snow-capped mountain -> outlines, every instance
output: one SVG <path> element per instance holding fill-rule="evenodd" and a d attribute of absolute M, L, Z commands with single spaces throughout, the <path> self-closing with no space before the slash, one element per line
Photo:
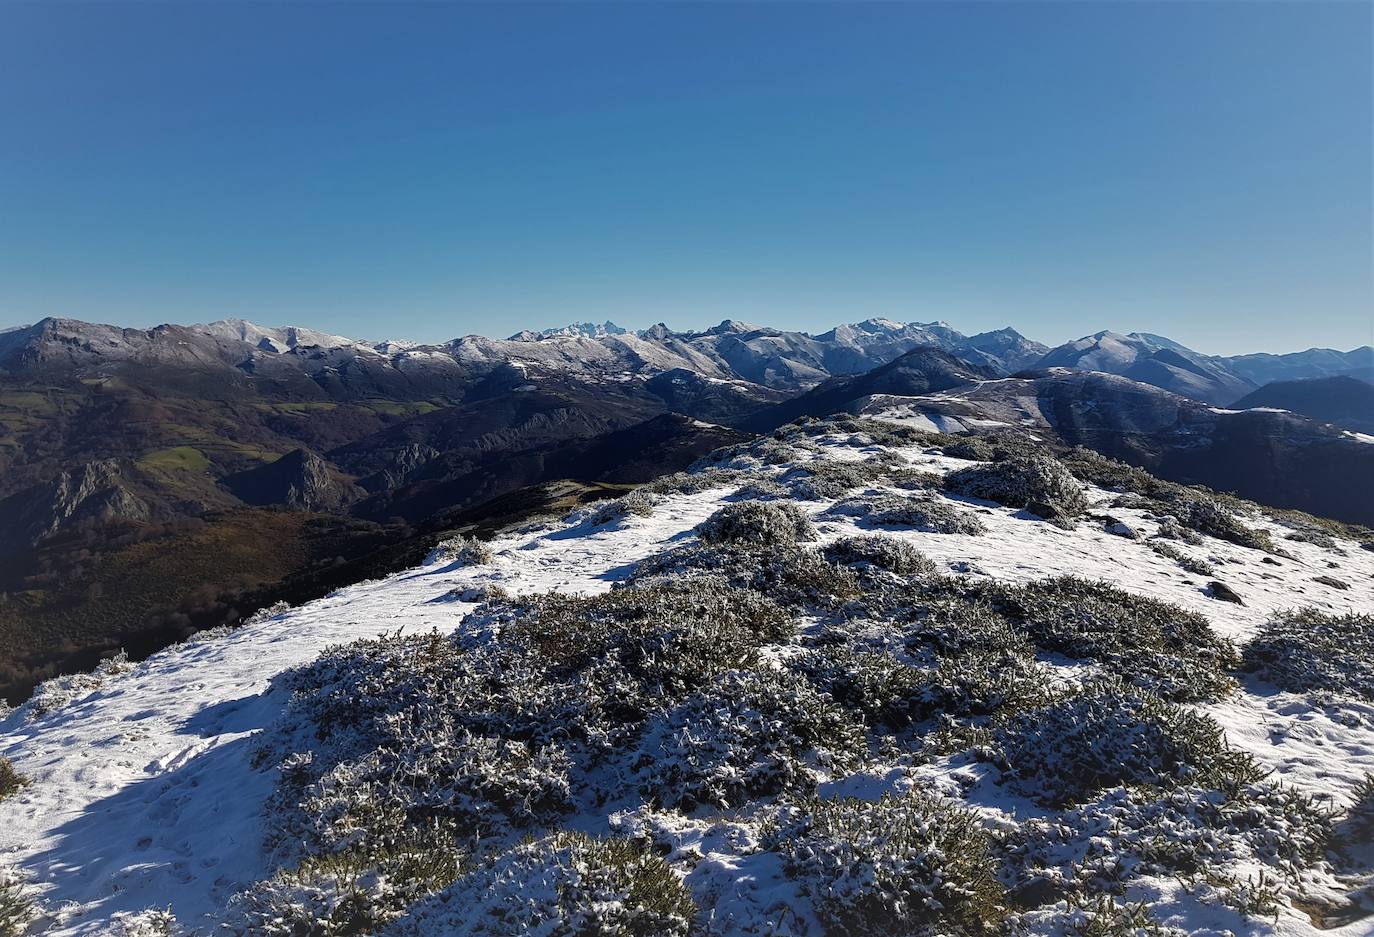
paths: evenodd
<path fill-rule="evenodd" d="M 1253 383 L 1229 370 L 1226 365 L 1160 336 L 1136 332 L 1123 335 L 1108 330 L 1064 344 L 1051 350 L 1031 366 L 1038 369 L 1062 367 L 1116 374 L 1198 400 L 1220 405 L 1228 404 L 1256 388 Z"/>
<path fill-rule="evenodd" d="M 0 912 L 53 937 L 231 934 L 269 937 L 327 929 L 392 936 L 607 932 L 719 935 L 885 933 L 918 919 L 932 933 L 1354 936 L 1369 933 L 1374 759 L 1374 555 L 1337 527 L 1176 486 L 1022 436 L 985 441 L 924 434 L 914 413 L 905 426 L 856 420 L 817 421 L 731 448 L 619 500 L 504 530 L 487 543 L 450 539 L 419 565 L 297 607 L 268 608 L 238 629 L 208 633 L 136 663 L 112 659 L 93 673 L 54 680 L 0 722 L 0 754 L 11 771 L 0 790 Z"/>

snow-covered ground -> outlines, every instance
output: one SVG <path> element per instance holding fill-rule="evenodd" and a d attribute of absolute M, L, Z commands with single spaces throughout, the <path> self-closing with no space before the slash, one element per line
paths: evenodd
<path fill-rule="evenodd" d="M 286 700 L 269 686 L 274 674 L 314 659 L 327 646 L 382 634 L 451 631 L 474 605 L 455 597 L 472 586 L 495 583 L 512 593 L 604 591 L 626 576 L 636 561 L 681 542 L 733 492 L 733 487 L 664 496 L 650 517 L 628 516 L 614 525 L 560 524 L 505 535 L 492 542 L 493 562 L 471 568 L 437 562 L 350 587 L 227 633 L 191 641 L 105 679 L 101 685 L 33 719 L 22 707 L 0 722 L 0 750 L 31 783 L 0 805 L 0 863 L 28 876 L 55 935 L 108 934 L 115 914 L 169 906 L 189 926 L 223 907 L 230 895 L 271 873 L 263 852 L 265 802 L 274 774 L 251 762 L 252 737 L 277 719 Z M 1271 613 L 1300 606 L 1365 613 L 1374 608 L 1374 554 L 1344 541 L 1345 553 L 1281 538 L 1286 529 L 1254 518 L 1246 522 L 1270 527 L 1292 560 L 1208 538 L 1202 546 L 1175 545 L 1215 566 L 1214 577 L 1195 576 L 1141 542 L 1106 533 L 1101 524 L 1085 521 L 1070 532 L 997 504 L 967 503 L 990 529 L 983 537 L 890 530 L 957 575 L 1024 581 L 1065 574 L 1098 579 L 1202 613 L 1219 633 L 1242 643 Z M 1360 777 L 1374 771 L 1374 706 L 1327 709 L 1309 699 L 1254 683 L 1224 702 L 1203 707 L 1225 725 L 1231 744 L 1251 752 L 1293 786 L 1342 806 Z M 712 847 L 711 837 L 728 839 L 719 824 L 709 829 L 684 822 L 678 844 L 707 857 L 692 874 L 700 895 L 743 891 L 728 849 Z M 967 765 L 924 766 L 986 794 L 992 810 L 1029 809 L 1024 802 L 989 792 L 990 781 Z M 1094 507 L 1149 535 L 1157 524 L 1139 511 L 1106 506 L 1117 495 L 1092 489 Z M 826 541 L 855 531 L 851 518 L 819 517 L 830 502 L 802 502 Z M 1255 922 L 1257 932 L 1317 933 L 1306 916 L 1285 907 L 1277 923 Z M 910 447 L 899 452 L 917 468 L 940 472 L 970 464 Z M 908 775 L 864 776 L 838 783 L 850 794 L 912 783 Z M 878 450 L 837 436 L 819 440 L 826 457 L 858 459 Z M 781 870 L 755 865 L 753 894 L 788 894 Z M 1221 579 L 1243 598 L 1244 606 L 1213 599 L 1204 589 L 1209 578 Z M 1179 900 L 1180 927 L 1218 927 L 1216 921 L 1185 917 L 1199 906 Z M 1374 917 L 1323 934 L 1371 933 Z M 1346 591 L 1313 580 L 1330 574 L 1350 584 Z"/>

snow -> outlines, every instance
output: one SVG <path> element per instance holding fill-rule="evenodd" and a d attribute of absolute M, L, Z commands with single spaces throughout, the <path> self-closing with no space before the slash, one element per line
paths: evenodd
<path fill-rule="evenodd" d="M 108 675 L 95 690 L 28 722 L 22 708 L 0 721 L 0 752 L 34 782 L 5 802 L 0 830 L 0 866 L 15 866 L 31 879 L 49 913 L 54 936 L 107 934 L 114 914 L 171 905 L 183 924 L 197 924 L 239 890 L 270 874 L 263 852 L 264 806 L 274 776 L 251 763 L 252 738 L 278 718 L 285 700 L 270 688 L 273 675 L 313 659 L 327 646 L 382 634 L 451 631 L 473 603 L 452 598 L 473 587 L 494 583 L 515 594 L 551 591 L 598 593 L 626 576 L 633 562 L 677 544 L 719 507 L 734 487 L 664 497 L 650 517 L 630 516 L 608 527 L 560 523 L 497 537 L 491 564 L 472 568 L 436 562 L 336 591 L 325 598 L 162 652 L 127 671 Z M 1265 564 L 1264 554 L 1210 538 L 1201 546 L 1177 545 L 1182 552 L 1212 561 L 1218 577 L 1244 597 L 1244 607 L 1217 601 L 1203 592 L 1206 582 L 1140 543 L 1127 541 L 1088 521 L 1068 532 L 1014 509 L 960 498 L 990 529 L 981 537 L 892 530 L 941 565 L 962 575 L 1022 581 L 1067 574 L 1098 579 L 1200 612 L 1225 636 L 1244 641 L 1271 613 L 1304 604 L 1342 613 L 1374 609 L 1374 553 L 1353 547 L 1339 561 L 1349 591 L 1336 591 L 1312 580 L 1327 571 L 1333 553 L 1310 543 L 1281 540 L 1285 528 L 1261 519 L 1246 522 L 1270 528 L 1294 558 Z M 1249 751 L 1299 788 L 1342 805 L 1364 772 L 1374 772 L 1374 706 L 1331 706 L 1253 682 L 1224 702 L 1203 707 L 1225 726 L 1233 744 Z M 658 834 L 679 853 L 701 857 L 688 879 L 703 907 L 714 907 L 717 920 L 763 921 L 805 904 L 770 854 L 747 855 L 751 832 L 724 819 L 682 819 Z M 984 800 L 989 816 L 1005 818 L 1030 807 L 958 761 L 919 769 Z M 1157 883 L 1177 927 L 1216 927 L 1217 910 L 1187 897 L 1176 882 Z M 837 791 L 872 796 L 912 784 L 910 769 L 872 769 L 834 784 Z M 1116 495 L 1091 489 L 1094 507 L 1149 535 L 1158 524 L 1138 510 L 1106 506 Z M 819 450 L 827 458 L 859 459 L 877 450 L 849 437 L 821 437 Z M 943 472 L 972 463 L 907 448 L 900 453 L 917 468 Z M 1269 933 L 1316 934 L 1308 919 L 1287 908 Z M 857 532 L 852 520 L 830 516 L 816 520 L 823 542 Z M 663 813 L 619 818 L 621 824 L 665 822 Z M 1368 919 L 1324 934 L 1368 933 Z M 907 423 L 943 429 L 927 416 L 907 412 Z M 800 503 L 816 519 L 831 502 Z M 796 932 L 807 932 L 804 909 Z"/>

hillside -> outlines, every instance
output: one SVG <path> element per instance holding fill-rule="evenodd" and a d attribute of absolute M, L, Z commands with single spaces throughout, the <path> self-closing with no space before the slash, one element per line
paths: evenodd
<path fill-rule="evenodd" d="M 1359 432 L 1374 433 L 1374 385 L 1347 375 L 1323 378 L 1273 382 L 1262 387 L 1236 402 L 1235 407 L 1240 409 L 1263 407 L 1283 409 Z"/>
<path fill-rule="evenodd" d="M 205 634 L 135 665 L 112 662 L 93 675 L 54 681 L 0 723 L 0 752 L 17 773 L 0 804 L 1 908 L 30 903 L 45 934 L 375 933 L 388 935 L 549 933 L 760 934 L 1366 934 L 1370 928 L 1374 817 L 1374 554 L 1344 527 L 1168 484 L 1099 457 L 1009 436 L 996 443 L 927 433 L 907 426 L 846 419 L 808 422 L 726 449 L 620 499 L 499 532 L 488 542 L 452 540 L 419 565 L 294 608 L 270 608 L 237 630 Z"/>

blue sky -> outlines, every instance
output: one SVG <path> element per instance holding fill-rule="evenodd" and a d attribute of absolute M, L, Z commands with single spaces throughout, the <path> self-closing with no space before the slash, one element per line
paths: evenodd
<path fill-rule="evenodd" d="M 1159 332 L 1214 354 L 1374 341 L 1374 243 L 1371 232 L 1371 5 L 1367 3 L 1102 3 L 664 4 L 0 4 L 0 327 L 61 315 L 140 326 L 235 316 L 375 338 L 443 339 L 471 332 L 496 335 L 583 319 L 693 327 L 730 317 L 808 331 L 872 316 L 949 322 L 967 332 L 1009 325 L 1050 344 L 1106 328 Z"/>

